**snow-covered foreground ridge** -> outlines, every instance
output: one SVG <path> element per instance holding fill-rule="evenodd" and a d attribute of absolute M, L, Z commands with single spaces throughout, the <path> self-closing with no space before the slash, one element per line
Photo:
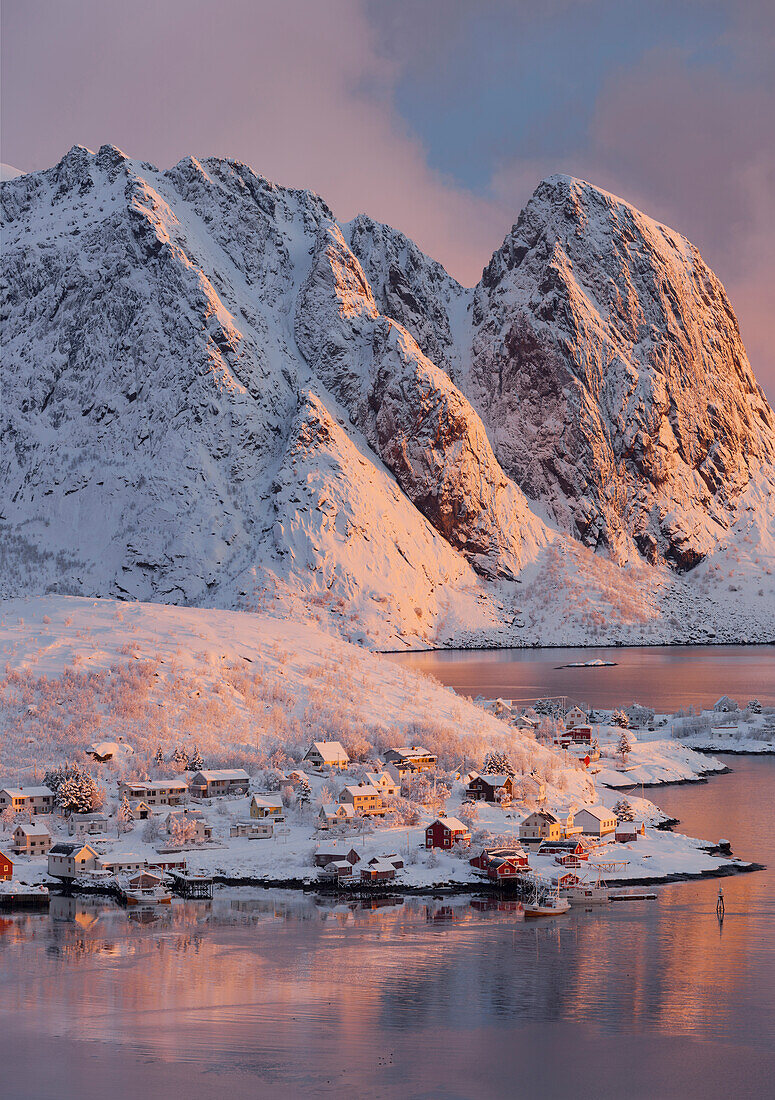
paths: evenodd
<path fill-rule="evenodd" d="M 354 762 L 348 773 L 310 777 L 313 805 L 288 809 L 288 836 L 257 842 L 230 836 L 230 824 L 248 817 L 248 798 L 204 806 L 216 829 L 213 847 L 185 850 L 189 867 L 241 879 L 300 882 L 314 874 L 310 853 L 329 836 L 317 828 L 320 805 L 329 802 L 349 776 L 353 783 L 386 748 L 418 743 L 437 755 L 444 813 L 462 813 L 466 795 L 461 773 L 481 765 L 487 752 L 505 752 L 515 770 L 518 796 L 508 807 L 482 803 L 476 817 L 476 841 L 515 835 L 520 821 L 535 807 L 538 784 L 545 784 L 545 807 L 560 815 L 600 802 L 612 807 L 620 797 L 582 767 L 436 682 L 309 625 L 246 613 L 55 596 L 6 600 L 0 618 L 0 787 L 40 782 L 42 769 L 70 760 L 86 763 L 85 750 L 94 742 L 124 738 L 135 752 L 107 765 L 88 764 L 106 795 L 105 812 L 118 820 L 117 780 L 170 775 L 172 749 L 201 753 L 209 767 L 244 767 L 255 790 L 263 791 L 271 766 L 296 767 L 312 740 L 341 740 Z M 604 857 L 626 862 L 617 877 L 656 880 L 677 873 L 714 873 L 730 862 L 707 853 L 702 842 L 650 828 L 665 816 L 650 801 L 628 794 L 633 810 L 649 825 L 648 836 L 636 845 L 607 845 Z M 428 887 L 437 882 L 478 882 L 467 857 L 422 853 L 425 826 L 441 812 L 439 805 L 417 803 L 412 822 L 391 816 L 354 841 L 368 855 L 397 850 L 412 858 L 400 880 L 407 886 Z M 631 783 L 694 778 L 721 765 L 678 744 L 643 742 L 634 750 Z M 158 849 L 138 828 L 103 840 L 101 849 L 113 858 L 130 851 L 145 859 L 158 858 Z M 21 860 L 16 872 L 24 882 L 42 881 L 48 876 L 45 857 Z M 43 815 L 59 840 L 68 838 L 58 815 Z M 550 856 L 535 863 L 541 872 L 555 869 Z M 157 768 L 154 758 L 160 747 L 165 762 Z"/>
<path fill-rule="evenodd" d="M 465 290 L 398 232 L 362 216 L 341 226 L 318 195 L 278 187 L 233 160 L 188 158 L 166 172 L 105 146 L 96 154 L 75 146 L 56 167 L 0 183 L 3 248 L 3 384 L 0 469 L 0 584 L 4 595 L 57 592 L 253 610 L 281 607 L 303 620 L 314 614 L 347 637 L 374 648 L 413 645 L 769 640 L 775 635 L 775 420 L 750 368 L 727 295 L 691 244 L 624 202 L 580 180 L 556 175 L 542 182 L 475 289 Z"/>

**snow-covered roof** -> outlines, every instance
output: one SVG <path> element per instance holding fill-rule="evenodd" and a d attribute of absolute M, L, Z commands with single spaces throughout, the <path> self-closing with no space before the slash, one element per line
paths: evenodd
<path fill-rule="evenodd" d="M 97 851 L 87 844 L 69 843 L 60 843 L 54 844 L 48 854 L 63 855 L 72 855 L 77 854 L 84 850 L 88 850 L 92 855 L 97 856 Z"/>
<path fill-rule="evenodd" d="M 392 862 L 384 858 L 374 858 L 369 861 L 368 867 L 378 872 L 381 871 L 395 871 L 395 868 Z"/>
<path fill-rule="evenodd" d="M 188 785 L 186 781 L 181 779 L 167 779 L 163 780 L 127 780 L 121 782 L 126 786 L 143 790 L 149 792 L 160 790 L 169 790 L 173 789 L 184 790 L 188 790 Z"/>
<path fill-rule="evenodd" d="M 50 832 L 45 825 L 38 823 L 23 823 L 18 825 L 16 831 L 20 831 L 26 836 L 51 836 Z"/>
<path fill-rule="evenodd" d="M 282 795 L 253 795 L 251 803 L 259 807 L 277 809 L 283 809 Z"/>
<path fill-rule="evenodd" d="M 486 773 L 475 776 L 483 781 L 488 785 L 492 787 L 499 787 L 505 785 L 511 777 L 504 774 Z"/>
<path fill-rule="evenodd" d="M 380 793 L 375 787 L 370 784 L 363 784 L 359 785 L 348 785 L 343 788 L 343 794 L 345 791 L 349 794 L 355 796 L 375 796 L 379 797 Z"/>
<path fill-rule="evenodd" d="M 425 748 L 418 746 L 401 746 L 387 751 L 392 752 L 408 759 L 434 755 Z"/>
<path fill-rule="evenodd" d="M 585 812 L 599 820 L 606 820 L 617 815 L 611 810 L 601 805 L 596 805 L 591 807 L 585 806 L 578 810 L 576 816 L 577 816 L 581 813 Z"/>
<path fill-rule="evenodd" d="M 49 797 L 53 796 L 53 792 L 47 787 L 43 786 L 28 786 L 30 787 L 10 788 L 3 788 L 0 793 L 12 798 L 25 797 Z"/>
<path fill-rule="evenodd" d="M 91 754 L 103 757 L 122 754 L 127 755 L 134 755 L 134 749 L 125 742 L 107 741 L 102 742 L 94 743 L 86 750 L 87 754 Z"/>
<path fill-rule="evenodd" d="M 305 756 L 305 759 L 314 748 L 325 762 L 349 762 L 349 757 L 346 751 L 339 741 L 332 741 L 330 742 L 314 742 Z"/>
<path fill-rule="evenodd" d="M 440 823 L 452 831 L 456 831 L 460 830 L 465 831 L 469 831 L 467 826 L 457 818 L 451 817 L 440 817 L 432 824 Z"/>
<path fill-rule="evenodd" d="M 200 770 L 192 778 L 201 777 L 208 782 L 215 781 L 249 781 L 250 777 L 244 769 L 221 769 L 219 770 Z"/>
<path fill-rule="evenodd" d="M 333 860 L 325 866 L 325 870 L 335 869 L 339 870 L 342 869 L 352 871 L 352 866 L 347 859 L 341 859 L 339 860 Z"/>

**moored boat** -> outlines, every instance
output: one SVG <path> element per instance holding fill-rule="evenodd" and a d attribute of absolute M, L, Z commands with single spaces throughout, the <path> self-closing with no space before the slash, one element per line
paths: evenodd
<path fill-rule="evenodd" d="M 570 908 L 570 904 L 568 900 L 564 898 L 551 897 L 540 901 L 526 903 L 524 909 L 524 914 L 526 918 L 531 917 L 554 916 L 566 913 Z"/>

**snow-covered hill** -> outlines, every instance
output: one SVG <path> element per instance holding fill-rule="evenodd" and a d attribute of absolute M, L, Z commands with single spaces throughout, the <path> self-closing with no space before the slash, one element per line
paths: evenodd
<path fill-rule="evenodd" d="M 274 607 L 334 624 L 346 636 L 371 646 L 766 638 L 775 634 L 773 416 L 753 379 L 725 293 L 687 241 L 590 185 L 558 176 L 544 182 L 473 291 L 462 288 L 402 235 L 363 216 L 341 227 L 318 195 L 280 188 L 233 161 L 187 159 L 164 173 L 107 145 L 96 154 L 76 146 L 56 167 L 2 183 L 3 273 L 2 326 L 4 390 L 0 471 L 0 587 L 5 596 L 49 591 L 242 609 Z"/>

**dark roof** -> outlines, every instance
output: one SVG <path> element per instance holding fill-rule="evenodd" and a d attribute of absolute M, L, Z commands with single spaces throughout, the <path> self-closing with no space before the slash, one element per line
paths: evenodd
<path fill-rule="evenodd" d="M 83 845 L 81 844 L 58 843 L 50 847 L 49 854 L 71 855 L 74 851 L 82 849 Z"/>

